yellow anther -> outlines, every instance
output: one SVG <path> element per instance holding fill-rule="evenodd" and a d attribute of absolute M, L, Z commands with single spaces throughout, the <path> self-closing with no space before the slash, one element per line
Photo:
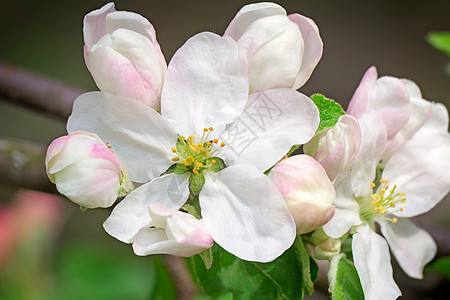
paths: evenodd
<path fill-rule="evenodd" d="M 402 199 L 401 202 L 404 203 L 406 202 L 406 199 Z"/>
<path fill-rule="evenodd" d="M 374 212 L 377 212 L 378 211 L 378 207 L 374 207 Z"/>
<path fill-rule="evenodd" d="M 376 201 L 372 201 L 372 205 L 376 205 Z"/>
<path fill-rule="evenodd" d="M 187 160 L 188 163 L 190 163 L 194 162 L 194 158 L 192 156 L 188 156 L 186 160 Z"/>
<path fill-rule="evenodd" d="M 204 128 L 203 131 L 206 132 L 208 131 L 208 128 Z"/>
<path fill-rule="evenodd" d="M 219 140 L 218 139 L 214 139 L 213 142 L 217 144 Z"/>
<path fill-rule="evenodd" d="M 177 151 L 177 150 L 174 146 L 172 149 L 173 154 L 174 153 L 178 152 Z"/>
<path fill-rule="evenodd" d="M 192 144 L 188 147 L 194 152 L 196 152 L 198 149 L 197 145 L 193 144 Z"/>
<path fill-rule="evenodd" d="M 386 184 L 390 182 L 387 180 L 382 179 L 381 178 L 380 183 L 386 183 Z"/>
<path fill-rule="evenodd" d="M 192 172 L 196 175 L 200 174 L 199 173 L 199 171 L 195 169 L 193 169 Z"/>
<path fill-rule="evenodd" d="M 204 144 L 200 143 L 196 145 L 200 148 L 204 147 L 203 146 L 203 145 Z"/>
<path fill-rule="evenodd" d="M 213 127 L 209 127 L 209 131 L 213 131 L 215 129 Z"/>
<path fill-rule="evenodd" d="M 392 207 L 395 207 L 395 203 L 390 203 L 391 208 Z"/>
<path fill-rule="evenodd" d="M 400 210 L 402 212 L 405 210 L 401 207 Z"/>
<path fill-rule="evenodd" d="M 203 166 L 203 163 L 197 162 L 196 165 L 197 168 L 199 168 Z"/>
<path fill-rule="evenodd" d="M 375 183 L 371 183 L 371 187 L 373 188 L 377 185 Z"/>
<path fill-rule="evenodd" d="M 194 144 L 195 135 L 191 135 L 189 138 L 189 142 L 190 144 Z"/>
<path fill-rule="evenodd" d="M 223 141 L 221 144 L 221 147 L 224 147 L 225 145 L 225 143 Z"/>
<path fill-rule="evenodd" d="M 206 143 L 206 144 L 208 147 L 211 146 L 212 143 L 209 141 L 207 142 Z"/>
<path fill-rule="evenodd" d="M 183 159 L 183 164 L 185 165 L 189 164 L 188 163 L 186 159 Z"/>
<path fill-rule="evenodd" d="M 181 136 L 182 141 L 183 140 L 186 140 L 186 137 L 185 136 Z"/>
<path fill-rule="evenodd" d="M 205 154 L 204 152 L 204 156 L 207 157 L 208 155 L 207 151 Z"/>
<path fill-rule="evenodd" d="M 404 193 L 399 194 L 404 197 L 407 195 Z"/>
<path fill-rule="evenodd" d="M 180 157 L 176 157 L 171 159 L 173 160 L 171 161 L 179 161 L 180 159 Z"/>
<path fill-rule="evenodd" d="M 397 218 L 393 217 L 392 222 L 393 223 L 397 223 Z"/>
<path fill-rule="evenodd" d="M 216 162 L 216 160 L 211 160 L 211 164 L 214 165 Z"/>

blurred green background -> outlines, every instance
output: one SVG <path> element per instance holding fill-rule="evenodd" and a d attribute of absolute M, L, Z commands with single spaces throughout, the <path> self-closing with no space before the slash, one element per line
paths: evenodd
<path fill-rule="evenodd" d="M 450 75 L 446 71 L 450 59 L 427 44 L 425 37 L 430 30 L 450 30 L 450 0 L 416 1 L 361 1 L 305 0 L 301 1 L 277 1 L 290 13 L 298 12 L 313 19 L 319 27 L 324 44 L 323 58 L 310 79 L 300 91 L 308 95 L 319 92 L 340 102 L 345 108 L 366 69 L 375 64 L 380 76 L 385 75 L 408 78 L 418 83 L 425 99 L 441 102 L 450 108 Z M 62 205 L 61 220 L 48 230 L 50 238 L 17 242 L 9 261 L 0 266 L 0 299 L 170 299 L 175 296 L 159 257 L 143 258 L 134 256 L 130 247 L 108 236 L 101 228 L 110 210 L 94 210 L 81 213 L 77 206 L 66 200 L 56 200 Z M 84 64 L 82 53 L 82 21 L 85 14 L 104 5 L 106 1 L 88 0 L 37 0 L 0 1 L 0 60 L 19 66 L 87 91 L 97 89 Z M 190 36 L 205 30 L 221 34 L 239 9 L 249 1 L 155 1 L 115 0 L 117 10 L 134 11 L 146 17 L 155 27 L 158 39 L 167 61 Z M 27 139 L 48 145 L 53 139 L 66 133 L 64 123 L 15 106 L 0 99 L 0 136 Z M 426 221 L 450 231 L 450 206 L 448 197 L 425 217 Z M 0 204 L 11 210 L 14 195 L 19 187 L 0 182 Z M 415 284 L 405 279 L 407 288 Z"/>

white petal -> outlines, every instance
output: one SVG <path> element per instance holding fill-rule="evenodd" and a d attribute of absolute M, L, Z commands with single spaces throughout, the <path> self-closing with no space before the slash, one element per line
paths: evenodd
<path fill-rule="evenodd" d="M 153 109 L 136 101 L 109 94 L 97 92 L 90 92 L 79 96 L 75 101 L 72 113 L 68 121 L 67 128 L 69 132 L 83 130 L 96 133 L 104 142 L 109 142 L 119 157 L 125 164 L 132 181 L 145 182 L 163 173 L 174 162 L 170 159 L 174 157 L 171 148 L 176 145 L 177 134 L 167 120 L 162 117 Z"/>
<path fill-rule="evenodd" d="M 352 226 L 361 224 L 361 220 L 359 214 L 359 206 L 357 202 L 353 197 L 353 193 L 351 187 L 351 175 L 347 174 L 345 177 L 336 179 L 335 183 L 336 193 L 336 198 L 334 202 L 335 210 L 334 215 L 328 223 L 323 226 L 325 233 L 332 238 L 339 238 L 346 233 Z"/>
<path fill-rule="evenodd" d="M 153 254 L 169 254 L 179 256 L 188 257 L 196 254 L 204 250 L 203 248 L 199 248 L 188 244 L 181 244 L 174 240 L 169 240 L 166 234 L 164 229 L 148 228 L 143 228 L 136 234 L 135 239 L 133 243 L 133 249 L 136 255 L 143 256 Z"/>
<path fill-rule="evenodd" d="M 294 84 L 293 89 L 298 89 L 304 85 L 311 75 L 314 69 L 322 56 L 323 50 L 323 43 L 319 33 L 319 31 L 317 26 L 312 19 L 306 17 L 299 14 L 292 14 L 288 16 L 289 20 L 297 24 L 301 32 L 302 38 L 304 42 L 303 57 L 301 67 Z"/>
<path fill-rule="evenodd" d="M 128 243 L 132 242 L 135 235 L 140 229 L 150 225 L 151 219 L 148 210 L 148 206 L 152 203 L 159 203 L 170 209 L 178 210 L 187 200 L 189 195 L 189 191 L 188 186 L 190 177 L 186 174 L 175 174 L 171 173 L 157 178 L 141 186 L 132 192 L 115 207 L 107 220 L 103 224 L 105 230 L 112 236 L 124 242 Z"/>
<path fill-rule="evenodd" d="M 370 195 L 371 189 L 370 184 L 375 179 L 376 165 L 380 162 L 386 142 L 386 130 L 377 112 L 373 111 L 368 111 L 358 118 L 361 130 L 361 141 L 360 148 L 355 158 L 355 162 L 352 169 L 352 185 L 353 193 L 358 197 L 365 197 Z"/>
<path fill-rule="evenodd" d="M 450 136 L 447 132 L 443 134 L 438 134 L 422 135 L 416 136 L 397 150 L 395 154 L 389 159 L 383 172 L 383 179 L 389 180 L 389 184 L 398 186 L 397 191 L 406 194 L 406 202 L 401 204 L 405 211 L 394 213 L 399 217 L 412 217 L 427 212 L 443 199 L 450 189 Z"/>
<path fill-rule="evenodd" d="M 145 18 L 137 13 L 124 11 L 117 11 L 111 13 L 107 15 L 106 20 L 106 33 L 111 34 L 117 29 L 121 28 L 133 31 L 141 35 L 146 37 L 153 43 L 156 39 L 155 31 L 151 23 Z"/>
<path fill-rule="evenodd" d="M 352 247 L 354 263 L 360 278 L 366 300 L 385 300 L 396 299 L 402 294 L 393 278 L 393 272 L 390 260 L 389 248 L 385 240 L 377 234 L 367 225 L 357 227 L 357 233 L 353 236 Z"/>
<path fill-rule="evenodd" d="M 448 133 L 449 116 L 448 112 L 445 106 L 441 103 L 432 103 L 432 116 L 416 134 L 417 135 L 426 135 L 440 133 Z"/>
<path fill-rule="evenodd" d="M 106 18 L 109 13 L 115 12 L 114 4 L 115 3 L 111 2 L 98 9 L 91 12 L 86 15 L 83 21 L 83 26 L 84 42 L 87 47 L 90 48 L 102 38 L 106 33 Z"/>
<path fill-rule="evenodd" d="M 262 172 L 271 167 L 285 155 L 293 145 L 303 144 L 310 140 L 319 125 L 319 116 L 317 108 L 309 98 L 302 94 L 290 89 L 276 89 L 250 95 L 248 103 L 243 112 L 233 123 L 228 125 L 220 137 L 226 144 L 225 149 L 228 161 L 248 162 L 254 165 Z"/>
<path fill-rule="evenodd" d="M 393 253 L 403 270 L 411 277 L 418 279 L 423 279 L 423 267 L 433 259 L 437 251 L 437 246 L 432 237 L 424 230 L 420 228 L 407 219 L 400 218 L 396 224 L 383 220 L 379 222 L 381 226 L 381 231 L 385 238 L 386 238 Z"/>
<path fill-rule="evenodd" d="M 273 3 L 265 2 L 263 3 L 256 3 L 247 5 L 241 8 L 241 9 L 230 23 L 226 30 L 224 35 L 232 37 L 236 41 L 240 38 L 250 24 L 256 20 L 265 17 L 277 15 L 286 16 L 286 12 L 280 5 Z"/>
<path fill-rule="evenodd" d="M 210 33 L 200 33 L 188 40 L 174 55 L 169 65 L 165 82 L 162 93 L 162 115 L 171 121 L 179 134 L 187 136 L 194 134 L 202 133 L 204 128 L 212 127 L 219 128 L 230 122 L 238 116 L 244 108 L 248 98 L 248 82 L 245 68 L 238 59 L 238 51 L 236 43 L 230 37 L 223 37 Z"/>
<path fill-rule="evenodd" d="M 206 181 L 199 197 L 203 219 L 210 235 L 221 247 L 240 258 L 246 260 L 264 262 L 272 261 L 279 256 L 292 245 L 295 238 L 296 227 L 285 201 L 277 189 L 271 182 L 269 178 L 250 165 L 242 164 L 228 167 L 217 173 L 206 172 L 205 177 Z"/>
<path fill-rule="evenodd" d="M 358 117 L 364 113 L 368 108 L 369 100 L 369 96 L 373 88 L 375 87 L 378 75 L 376 68 L 372 65 L 365 73 L 348 106 L 347 113 L 353 116 Z"/>

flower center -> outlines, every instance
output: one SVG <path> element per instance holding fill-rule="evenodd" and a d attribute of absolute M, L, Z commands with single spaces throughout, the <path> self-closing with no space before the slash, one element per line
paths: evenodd
<path fill-rule="evenodd" d="M 200 139 L 196 142 L 195 140 L 196 136 L 192 135 L 187 138 L 184 136 L 178 136 L 177 146 L 172 148 L 172 152 L 178 155 L 172 159 L 172 161 L 181 163 L 187 167 L 192 173 L 197 174 L 201 173 L 204 169 L 212 167 L 216 164 L 216 159 L 214 159 L 214 154 L 220 149 L 225 146 L 225 142 L 220 142 L 218 138 L 210 139 L 210 134 L 214 131 L 213 127 L 203 128 L 203 133 Z"/>
<path fill-rule="evenodd" d="M 403 208 L 398 206 L 406 202 L 406 194 L 397 192 L 397 185 L 394 185 L 390 190 L 389 188 L 388 181 L 381 179 L 378 186 L 376 192 L 371 194 L 370 198 L 365 203 L 361 205 L 361 216 L 365 219 L 371 219 L 375 217 L 380 217 L 381 214 L 385 220 L 386 219 L 395 223 L 397 222 L 397 218 L 395 217 L 390 218 L 385 216 L 385 214 L 391 214 L 397 212 L 402 212 L 405 210 Z M 372 189 L 373 189 L 377 186 L 376 183 L 371 183 Z"/>

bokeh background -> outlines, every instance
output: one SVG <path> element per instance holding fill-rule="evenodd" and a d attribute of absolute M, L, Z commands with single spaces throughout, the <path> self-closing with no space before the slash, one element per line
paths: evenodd
<path fill-rule="evenodd" d="M 20 190 L 20 184 L 13 184 L 0 178 L 0 288 L 0 299 L 172 299 L 174 295 L 170 280 L 159 257 L 143 258 L 134 256 L 130 247 L 108 236 L 101 228 L 110 210 L 92 210 L 81 213 L 78 207 L 63 198 Z M 319 92 L 341 103 L 345 108 L 366 69 L 374 64 L 380 74 L 411 79 L 418 84 L 425 99 L 442 102 L 450 109 L 450 59 L 430 46 L 425 39 L 428 32 L 436 30 L 450 30 L 450 0 L 412 1 L 356 1 L 304 0 L 300 1 L 277 1 L 290 13 L 298 12 L 313 19 L 319 27 L 324 44 L 323 57 L 309 81 L 299 90 L 307 95 Z M 82 21 L 85 14 L 104 5 L 107 1 L 89 0 L 18 0 L 12 1 L 0 0 L 0 60 L 35 72 L 86 91 L 97 89 L 84 64 L 82 53 Z M 137 12 L 149 19 L 157 31 L 157 37 L 167 61 L 189 37 L 202 31 L 210 31 L 221 34 L 239 9 L 250 1 L 195 1 L 155 0 L 149 1 L 117 0 L 116 9 Z M 46 145 L 59 136 L 66 134 L 64 122 L 9 103 L 0 97 L 0 138 L 19 138 Z M 436 290 L 427 294 L 428 299 L 440 299 L 439 291 L 442 285 L 442 278 L 436 270 L 446 269 L 445 264 L 428 270 L 425 280 L 421 282 L 406 279 L 398 270 L 397 280 L 402 284 L 406 299 L 412 299 L 414 293 L 431 285 Z M 427 215 L 416 220 L 450 232 L 450 206 L 448 197 Z"/>

